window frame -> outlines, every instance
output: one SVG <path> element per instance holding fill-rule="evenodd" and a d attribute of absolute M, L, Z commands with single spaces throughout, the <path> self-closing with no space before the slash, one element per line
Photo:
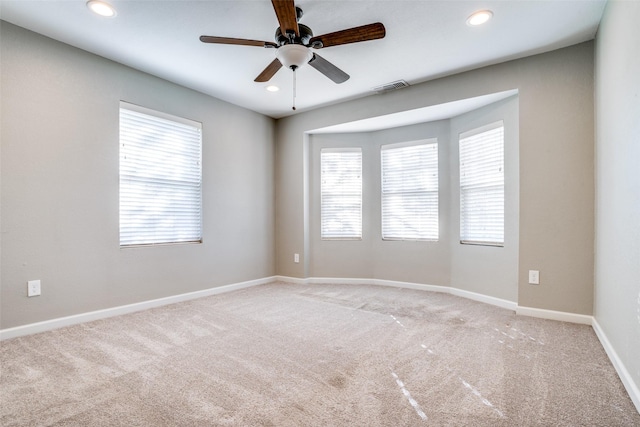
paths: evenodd
<path fill-rule="evenodd" d="M 380 198 L 381 220 L 381 236 L 383 241 L 429 241 L 434 242 L 439 241 L 440 237 L 439 207 L 440 188 L 439 165 L 439 146 L 437 138 L 427 138 L 419 140 L 397 143 L 385 144 L 380 147 L 380 163 L 381 179 Z M 424 159 L 435 165 L 435 171 L 428 169 L 428 173 L 435 173 L 435 188 L 420 190 L 413 189 L 411 190 L 401 189 L 385 192 L 385 151 L 398 150 L 421 146 L 428 148 L 430 146 L 435 146 L 435 159 L 428 158 Z M 386 230 L 385 227 L 386 220 L 385 211 L 386 206 L 385 199 L 395 196 L 410 195 L 435 195 L 435 203 L 432 202 L 433 197 L 427 199 L 423 207 L 427 209 L 435 204 L 435 233 L 425 237 L 418 236 L 433 229 L 433 227 L 429 227 L 424 231 L 420 231 L 415 236 L 390 236 L 392 230 Z M 429 209 L 424 215 L 426 218 L 426 223 L 433 222 L 434 218 L 427 214 L 434 209 Z M 405 171 L 411 172 L 409 168 L 404 168 L 399 171 L 402 175 Z M 424 186 L 429 186 L 428 180 L 425 176 Z M 418 230 L 424 230 L 419 224 Z M 406 233 L 406 229 L 401 232 Z"/>
<path fill-rule="evenodd" d="M 506 217 L 505 212 L 506 201 L 505 182 L 505 131 L 504 120 L 500 120 L 483 125 L 467 131 L 460 133 L 458 139 L 459 186 L 459 238 L 460 244 L 499 247 L 504 247 L 505 239 L 505 221 Z M 500 155 L 498 156 L 499 166 L 499 173 L 501 176 L 501 181 L 499 185 L 496 184 L 490 185 L 488 179 L 476 185 L 480 185 L 485 187 L 500 187 L 502 197 L 501 214 L 501 241 L 490 237 L 485 239 L 464 238 L 470 235 L 464 231 L 465 225 L 465 206 L 464 202 L 463 175 L 464 171 L 463 162 L 463 140 L 468 140 L 482 134 L 488 133 L 501 128 Z"/>
<path fill-rule="evenodd" d="M 361 147 L 344 147 L 342 148 L 322 148 L 320 151 L 320 238 L 325 241 L 356 240 L 363 240 L 363 151 Z M 338 194 L 339 193 L 330 194 L 325 191 L 324 158 L 324 154 L 336 154 L 339 153 L 359 153 L 359 188 L 354 189 L 357 191 Z M 359 205 L 356 211 L 357 220 L 356 224 L 359 232 L 350 235 L 341 233 L 326 233 L 332 229 L 326 225 L 325 221 L 329 220 L 325 208 L 325 198 L 330 196 L 337 197 L 342 196 L 346 198 L 351 197 L 359 198 Z"/>
<path fill-rule="evenodd" d="M 202 123 L 126 102 L 120 100 L 119 111 L 119 236 L 120 248 L 127 248 L 184 244 L 199 244 L 203 243 L 202 198 L 202 151 L 203 147 L 202 134 Z M 156 144 L 160 147 L 164 142 L 164 160 L 161 155 L 154 159 L 150 154 L 150 144 Z M 141 120 L 140 126 L 149 126 L 152 130 L 141 134 L 133 124 L 137 120 Z M 183 145 L 173 151 L 168 151 L 174 140 L 181 140 Z M 148 155 L 139 155 L 135 161 L 126 161 L 126 156 L 144 152 Z M 184 206 L 178 206 L 177 200 L 190 202 L 187 206 L 188 214 L 184 214 Z M 157 200 L 164 201 L 164 205 L 169 205 L 168 209 L 163 208 L 161 204 L 148 203 Z M 184 167 L 176 169 L 170 167 L 183 161 Z M 163 127 L 169 130 L 158 136 L 152 132 L 160 132 Z M 169 177 L 170 171 L 181 178 Z M 174 227 L 177 222 L 184 227 Z M 159 197 L 158 193 L 163 193 L 166 197 Z M 170 199 L 177 194 L 179 199 Z M 136 228 L 135 222 L 143 225 Z M 135 136 L 136 130 L 140 136 Z"/>

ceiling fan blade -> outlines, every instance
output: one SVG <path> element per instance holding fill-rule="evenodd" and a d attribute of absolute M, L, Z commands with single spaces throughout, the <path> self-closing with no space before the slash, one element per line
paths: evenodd
<path fill-rule="evenodd" d="M 338 84 L 342 83 L 348 80 L 350 76 L 327 60 L 316 54 L 314 54 L 312 59 L 308 62 L 311 66 L 323 74 L 334 82 Z"/>
<path fill-rule="evenodd" d="M 386 33 L 384 25 L 380 22 L 366 25 L 343 30 L 318 36 L 312 37 L 309 41 L 309 45 L 315 48 L 320 48 L 372 40 L 384 38 Z"/>
<path fill-rule="evenodd" d="M 226 44 L 235 45 L 257 46 L 260 47 L 270 47 L 277 48 L 277 44 L 272 42 L 255 40 L 232 38 L 212 36 L 204 36 L 200 36 L 200 41 L 204 43 Z"/>
<path fill-rule="evenodd" d="M 297 38 L 300 36 L 297 18 L 297 12 L 295 7 L 294 0 L 272 0 L 272 4 L 276 14 L 282 33 L 285 34 L 293 32 Z"/>
<path fill-rule="evenodd" d="M 282 66 L 282 63 L 276 58 L 256 77 L 255 82 L 266 82 L 270 80 Z"/>

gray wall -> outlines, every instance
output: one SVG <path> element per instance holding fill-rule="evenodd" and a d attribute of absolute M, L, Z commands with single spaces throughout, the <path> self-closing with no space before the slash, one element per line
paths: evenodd
<path fill-rule="evenodd" d="M 518 97 L 514 96 L 454 118 L 366 133 L 338 134 L 315 134 L 310 137 L 309 186 L 309 273 L 310 277 L 367 278 L 454 287 L 494 297 L 516 302 L 518 286 L 518 200 L 519 195 L 518 140 Z M 380 151 L 382 145 L 431 138 L 438 139 L 439 171 L 439 239 L 435 241 L 383 241 L 381 234 L 381 198 Z M 503 119 L 505 126 L 506 200 L 505 247 L 461 245 L 459 241 L 459 176 L 458 135 L 462 132 Z M 320 232 L 320 149 L 329 147 L 360 147 L 363 151 L 363 240 L 321 240 Z"/>
<path fill-rule="evenodd" d="M 279 120 L 276 132 L 276 226 L 277 274 L 301 278 L 309 275 L 310 233 L 308 179 L 309 138 L 303 136 L 304 132 L 336 124 L 515 89 L 519 90 L 519 250 L 517 299 L 521 306 L 547 309 L 580 314 L 591 314 L 593 306 L 594 153 L 593 106 L 593 41 L 567 48 L 435 80 L 383 95 L 364 98 L 318 109 Z M 541 285 L 528 285 L 528 269 L 540 269 Z M 293 264 L 293 253 L 301 253 L 304 262 Z"/>
<path fill-rule="evenodd" d="M 519 182 L 519 138 L 518 97 L 513 97 L 457 117 L 451 120 L 450 184 L 454 194 L 450 201 L 449 218 L 451 225 L 451 286 L 457 288 L 514 302 L 518 302 L 519 218 L 520 189 Z M 459 243 L 460 216 L 459 174 L 459 149 L 458 138 L 460 133 L 500 120 L 504 123 L 505 210 L 505 235 L 503 247 L 492 247 L 472 245 L 463 245 Z"/>
<path fill-rule="evenodd" d="M 381 197 L 380 146 L 386 144 L 433 138 L 438 138 L 440 164 L 447 163 L 448 155 L 449 125 L 447 120 L 410 126 L 376 132 L 347 134 L 313 134 L 310 139 L 310 225 L 309 229 L 311 245 L 310 255 L 310 277 L 371 278 L 437 285 L 448 285 L 450 259 L 448 239 L 449 229 L 442 222 L 439 241 L 383 241 L 381 235 Z M 320 240 L 320 149 L 328 147 L 361 147 L 363 152 L 363 240 Z M 440 192 L 440 215 L 446 217 L 448 210 L 449 193 L 441 187 Z M 448 168 L 439 167 L 439 180 L 440 184 L 448 182 Z"/>
<path fill-rule="evenodd" d="M 514 89 L 519 90 L 519 181 L 517 291 L 507 284 L 513 280 L 507 276 L 502 285 L 470 283 L 476 270 L 472 265 L 451 277 L 424 268 L 422 243 L 411 247 L 399 241 L 394 256 L 360 260 L 371 265 L 371 277 L 431 284 L 446 284 L 507 299 L 517 298 L 519 305 L 590 315 L 593 307 L 594 152 L 593 111 L 593 42 L 427 82 L 381 96 L 371 96 L 274 121 L 267 118 L 3 23 L 2 28 L 2 231 L 2 328 L 277 274 L 296 277 L 340 275 L 321 262 L 325 252 L 313 247 L 311 184 L 311 138 L 304 132 L 326 126 Z M 120 250 L 118 241 L 117 108 L 120 99 L 204 123 L 204 244 Z M 26 280 L 43 279 L 43 296 L 26 299 Z M 526 283 L 529 268 L 541 271 L 541 284 L 535 287 Z M 475 258 L 473 253 L 456 256 L 449 246 L 451 270 L 462 260 Z M 442 218 L 449 233 L 457 227 L 450 218 Z M 301 264 L 293 263 L 293 253 L 301 253 Z M 390 242 L 372 241 L 372 248 Z"/>
<path fill-rule="evenodd" d="M 640 389 L 640 169 L 640 53 L 640 2 L 609 1 L 597 36 L 596 53 L 596 195 L 596 238 L 595 317 L 635 384 L 636 390 Z"/>
<path fill-rule="evenodd" d="M 434 285 L 448 285 L 450 277 L 450 252 L 448 243 L 451 236 L 451 231 L 447 220 L 449 201 L 451 196 L 448 175 L 447 160 L 450 155 L 450 127 L 448 119 L 440 121 L 374 132 L 372 136 L 372 154 L 369 158 L 373 185 L 370 191 L 370 197 L 374 203 L 373 209 L 363 211 L 365 216 L 370 216 L 373 220 L 370 231 L 373 250 L 372 258 L 373 266 L 371 277 L 377 279 Z M 380 149 L 382 145 L 412 141 L 435 138 L 438 142 L 439 221 L 439 238 L 437 242 L 383 241 L 381 233 L 381 168 Z"/>
<path fill-rule="evenodd" d="M 274 120 L 195 92 L 2 22 L 1 32 L 1 161 L 1 328 L 5 328 L 90 311 L 270 276 L 275 273 L 274 249 Z M 203 123 L 203 244 L 120 249 L 118 223 L 118 112 L 120 99 Z M 26 281 L 42 279 L 42 296 L 26 298 Z"/>

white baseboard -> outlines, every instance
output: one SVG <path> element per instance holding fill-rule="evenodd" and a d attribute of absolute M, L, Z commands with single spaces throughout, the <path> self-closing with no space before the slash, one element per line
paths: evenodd
<path fill-rule="evenodd" d="M 640 412 L 640 390 L 620 359 L 597 321 L 593 316 L 570 313 L 520 306 L 514 302 L 451 287 L 375 279 L 343 278 L 326 278 L 316 277 L 303 279 L 285 276 L 273 276 L 264 278 L 216 287 L 203 290 L 121 306 L 74 315 L 26 325 L 0 330 L 0 341 L 47 331 L 86 322 L 112 317 L 185 301 L 260 285 L 278 281 L 302 285 L 320 284 L 324 283 L 333 284 L 364 284 L 386 286 L 446 293 L 515 311 L 517 315 L 522 315 L 552 320 L 591 325 L 623 383 L 638 412 Z"/>
<path fill-rule="evenodd" d="M 356 278 L 336 278 L 314 277 L 310 277 L 306 279 L 306 284 L 336 284 L 359 285 L 365 285 L 372 284 L 372 279 Z"/>
<path fill-rule="evenodd" d="M 268 283 L 275 281 L 276 276 L 221 286 L 152 300 L 84 313 L 49 320 L 1 330 L 0 331 L 0 341 L 18 337 L 47 331 L 73 325 L 130 313 L 171 304 L 195 299 L 237 290 Z"/>
<path fill-rule="evenodd" d="M 309 284 L 307 280 L 308 279 L 285 276 L 275 276 L 275 281 L 283 282 L 288 283 L 294 284 L 303 285 Z"/>
<path fill-rule="evenodd" d="M 541 318 L 550 320 L 554 320 L 587 325 L 592 325 L 593 320 L 593 316 L 549 310 L 522 306 L 517 305 L 516 314 L 527 316 Z"/>
<path fill-rule="evenodd" d="M 324 283 L 335 284 L 358 284 L 394 287 L 435 292 L 442 292 L 449 293 L 449 287 L 441 286 L 406 282 L 378 279 L 352 278 L 335 278 L 313 277 L 307 279 L 309 284 L 320 284 Z"/>
<path fill-rule="evenodd" d="M 306 285 L 317 284 L 324 284 L 371 285 L 375 285 L 395 287 L 428 291 L 449 293 L 449 288 L 444 286 L 431 285 L 378 279 L 362 278 L 342 278 L 320 277 L 298 278 L 286 276 L 275 276 L 278 281 L 296 284 Z"/>
<path fill-rule="evenodd" d="M 452 287 L 377 279 L 359 278 L 331 278 L 321 277 L 299 278 L 284 276 L 274 276 L 233 284 L 157 299 L 69 316 L 31 324 L 0 330 L 0 340 L 37 333 L 85 322 L 101 319 L 208 296 L 273 282 L 278 281 L 304 285 L 325 283 L 332 284 L 362 284 L 387 286 L 436 292 L 443 292 L 507 309 L 516 311 L 516 314 L 582 324 L 592 324 L 592 316 L 546 310 L 519 306 L 514 302 Z"/>
<path fill-rule="evenodd" d="M 491 305 L 497 306 L 509 310 L 516 311 L 517 307 L 518 307 L 516 302 L 511 301 L 468 291 L 457 288 L 450 288 L 450 292 L 451 294 Z"/>
<path fill-rule="evenodd" d="M 596 334 L 618 374 L 625 388 L 639 413 L 640 413 L 640 388 L 634 381 L 628 370 L 626 368 L 608 339 L 606 335 L 595 318 L 593 318 L 592 326 Z"/>
<path fill-rule="evenodd" d="M 409 282 L 403 282 L 387 280 L 377 279 L 373 279 L 372 284 L 382 286 L 398 287 L 399 288 L 411 289 L 435 292 L 449 293 L 449 288 L 445 286 L 422 284 L 415 283 Z"/>
<path fill-rule="evenodd" d="M 446 293 L 485 303 L 507 309 L 516 311 L 517 303 L 502 299 L 447 286 L 433 285 L 396 281 L 378 279 L 356 278 L 340 278 L 314 277 L 303 279 L 284 276 L 277 276 L 277 279 L 284 282 L 307 285 L 310 284 L 354 284 L 377 285 L 419 290 Z"/>

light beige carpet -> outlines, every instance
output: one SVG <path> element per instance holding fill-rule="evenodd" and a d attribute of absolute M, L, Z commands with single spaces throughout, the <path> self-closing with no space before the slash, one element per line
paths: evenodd
<path fill-rule="evenodd" d="M 375 286 L 345 285 L 297 285 L 276 283 L 1 342 L 1 426 L 530 426 L 640 426 L 640 418 L 591 327 L 517 316 L 513 312 L 445 294 Z"/>

